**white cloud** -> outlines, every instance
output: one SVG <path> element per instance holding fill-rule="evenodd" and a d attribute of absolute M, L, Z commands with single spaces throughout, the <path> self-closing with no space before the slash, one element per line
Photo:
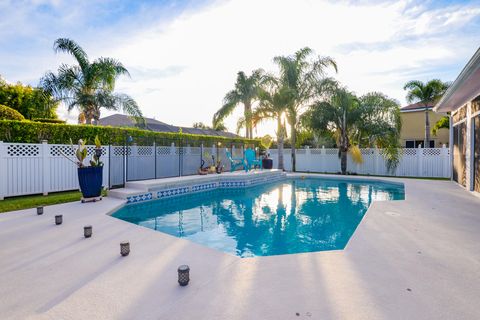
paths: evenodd
<path fill-rule="evenodd" d="M 130 67 L 160 69 L 178 65 L 184 66 L 181 72 L 167 76 L 151 74 L 147 76 L 132 72 L 132 81 L 120 81 L 121 89 L 133 95 L 143 107 L 145 114 L 170 123 L 189 125 L 196 121 L 210 122 L 212 114 L 220 107 L 224 94 L 233 87 L 237 71 L 242 70 L 249 72 L 259 67 L 269 70 L 276 70 L 271 59 L 277 55 L 290 54 L 302 47 L 309 46 L 319 54 L 333 56 L 339 64 L 338 78 L 359 95 L 371 91 L 381 91 L 403 102 L 404 93 L 402 87 L 405 82 L 416 75 L 423 77 L 435 77 L 435 74 L 425 74 L 425 69 L 433 70 L 437 66 L 464 60 L 473 50 L 474 44 L 462 42 L 463 38 L 456 38 L 453 32 L 478 16 L 480 8 L 455 7 L 457 11 L 451 14 L 448 7 L 430 11 L 406 1 L 389 4 L 368 4 L 359 5 L 321 1 L 233 0 L 209 7 L 199 12 L 184 14 L 178 17 L 165 29 L 152 29 L 135 35 L 128 44 L 120 47 L 110 53 Z M 239 109 L 226 123 L 233 130 L 237 118 L 241 113 Z M 450 41 L 465 47 L 459 56 L 459 50 Z M 451 30 L 453 34 L 445 34 L 445 28 Z"/>
<path fill-rule="evenodd" d="M 146 115 L 170 123 L 187 126 L 199 120 L 209 124 L 213 114 L 221 105 L 224 94 L 233 87 L 237 71 L 242 70 L 248 72 L 260 67 L 270 71 L 276 70 L 271 60 L 274 56 L 290 54 L 302 47 L 309 46 L 319 54 L 335 57 L 339 66 L 338 78 L 352 90 L 360 94 L 370 91 L 381 91 L 403 102 L 403 84 L 408 80 L 416 78 L 423 80 L 439 77 L 451 81 L 475 50 L 480 36 L 467 27 L 478 22 L 480 5 L 447 5 L 437 8 L 430 8 L 425 4 L 412 1 L 380 2 L 336 2 L 305 0 L 232 0 L 215 2 L 198 10 L 188 10 L 176 16 L 157 15 L 146 8 L 136 16 L 124 19 L 110 28 L 78 37 L 87 40 L 86 44 L 80 41 L 92 58 L 100 55 L 115 57 L 124 63 L 131 72 L 132 78 L 119 80 L 117 89 L 134 96 Z M 65 58 L 51 55 L 36 69 L 52 69 Z M 71 12 L 88 28 L 88 22 L 81 8 Z M 234 130 L 236 119 L 241 113 L 240 109 L 226 122 L 230 129 Z M 18 58 L 19 64 L 28 62 L 28 56 Z M 273 130 L 268 125 L 260 134 Z M 62 19 L 62 25 L 69 25 L 69 19 Z M 55 1 L 57 7 L 62 5 L 60 1 Z M 76 39 L 76 32 L 69 37 Z M 25 26 L 25 32 L 33 29 Z M 27 72 L 18 72 L 26 77 Z"/>

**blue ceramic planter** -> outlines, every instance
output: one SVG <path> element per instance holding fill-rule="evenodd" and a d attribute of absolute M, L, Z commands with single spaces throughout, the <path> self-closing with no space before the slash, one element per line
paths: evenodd
<path fill-rule="evenodd" d="M 78 168 L 78 173 L 79 183 L 82 194 L 84 198 L 89 198 L 98 197 L 101 195 L 103 176 L 103 166 L 96 167 L 88 167 Z"/>
<path fill-rule="evenodd" d="M 273 167 L 273 160 L 271 159 L 262 159 L 262 167 L 265 169 L 272 169 Z"/>

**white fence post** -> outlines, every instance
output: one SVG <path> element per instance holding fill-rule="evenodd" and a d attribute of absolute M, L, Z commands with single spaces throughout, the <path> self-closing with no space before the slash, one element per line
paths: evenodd
<path fill-rule="evenodd" d="M 423 150 L 420 144 L 417 149 L 417 171 L 418 169 L 417 174 L 418 177 L 422 177 L 423 175 Z"/>
<path fill-rule="evenodd" d="M 375 147 L 374 152 L 374 167 L 373 174 L 375 175 L 379 175 L 379 167 L 380 157 L 380 153 L 377 147 Z"/>
<path fill-rule="evenodd" d="M 128 167 L 127 157 L 128 149 L 129 147 L 125 144 L 123 147 L 123 183 L 126 188 L 127 176 L 128 170 L 127 165 Z"/>
<path fill-rule="evenodd" d="M 110 188 L 110 173 L 109 169 L 110 161 L 110 155 L 109 153 L 110 149 L 110 145 L 106 146 L 104 146 L 106 151 L 105 154 L 103 162 L 103 173 L 104 181 L 106 181 L 106 184 L 104 183 L 105 190 Z"/>
<path fill-rule="evenodd" d="M 42 172 L 43 184 L 42 189 L 43 195 L 48 195 L 48 194 L 50 187 L 50 176 L 49 155 L 49 148 L 48 141 L 46 140 L 42 140 L 42 160 L 43 174 Z"/>
<path fill-rule="evenodd" d="M 7 193 L 7 166 L 6 153 L 6 149 L 5 145 L 2 140 L 1 142 L 0 140 L 0 200 L 4 200 L 4 198 Z"/>
<path fill-rule="evenodd" d="M 444 143 L 441 150 L 443 165 L 443 177 L 448 178 L 450 178 L 450 159 L 449 150 Z"/>
<path fill-rule="evenodd" d="M 311 151 L 309 146 L 306 146 L 305 153 L 305 163 L 306 163 L 305 167 L 301 168 L 305 171 L 309 172 L 311 171 L 310 168 L 312 167 L 313 163 L 311 155 Z"/>
<path fill-rule="evenodd" d="M 326 159 L 325 161 L 326 150 L 325 152 L 325 147 L 326 146 L 322 145 L 320 157 L 320 172 L 326 172 L 325 165 Z"/>

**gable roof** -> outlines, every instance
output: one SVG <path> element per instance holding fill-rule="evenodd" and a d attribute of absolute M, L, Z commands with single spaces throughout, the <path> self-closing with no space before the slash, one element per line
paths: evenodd
<path fill-rule="evenodd" d="M 425 110 L 425 106 L 423 102 L 418 102 L 403 107 L 399 110 L 402 112 L 415 111 L 423 111 Z M 429 103 L 428 102 L 427 107 L 429 110 L 433 109 L 434 105 L 434 103 Z"/>
<path fill-rule="evenodd" d="M 231 138 L 238 138 L 239 136 L 233 133 L 208 129 L 200 129 L 188 127 L 182 127 L 170 125 L 152 118 L 145 118 L 145 127 L 138 125 L 132 117 L 126 115 L 120 114 L 114 114 L 109 116 L 99 119 L 98 124 L 106 126 L 127 127 L 136 127 L 159 132 L 169 132 L 178 133 L 181 127 L 183 133 L 184 133 L 215 136 Z"/>

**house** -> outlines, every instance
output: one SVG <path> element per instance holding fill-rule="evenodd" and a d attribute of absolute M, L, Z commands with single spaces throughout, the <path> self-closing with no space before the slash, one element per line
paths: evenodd
<path fill-rule="evenodd" d="M 473 191 L 480 192 L 480 48 L 479 48 L 438 103 L 434 106 L 434 111 L 439 112 L 451 112 L 450 121 L 450 142 L 451 140 L 450 152 L 452 159 L 452 179 L 457 182 L 468 190 Z"/>
<path fill-rule="evenodd" d="M 160 132 L 169 132 L 178 133 L 181 129 L 183 133 L 224 137 L 231 138 L 238 138 L 239 136 L 235 134 L 229 132 L 212 130 L 213 129 L 202 129 L 187 127 L 182 127 L 170 125 L 160 121 L 150 118 L 145 118 L 145 124 L 141 125 L 137 124 L 133 118 L 129 116 L 121 114 L 115 114 L 99 119 L 98 124 L 105 126 L 128 127 L 136 127 L 149 130 Z"/>
<path fill-rule="evenodd" d="M 402 127 L 400 141 L 403 148 L 414 148 L 425 145 L 425 106 L 421 103 L 414 103 L 401 108 Z M 442 147 L 444 144 L 448 146 L 449 142 L 449 129 L 439 129 L 435 135 L 431 134 L 430 139 L 430 148 L 435 148 Z M 434 106 L 432 103 L 427 106 L 429 116 L 430 128 L 433 128 L 438 120 L 447 115 L 447 114 L 443 112 L 437 113 L 432 110 Z"/>

